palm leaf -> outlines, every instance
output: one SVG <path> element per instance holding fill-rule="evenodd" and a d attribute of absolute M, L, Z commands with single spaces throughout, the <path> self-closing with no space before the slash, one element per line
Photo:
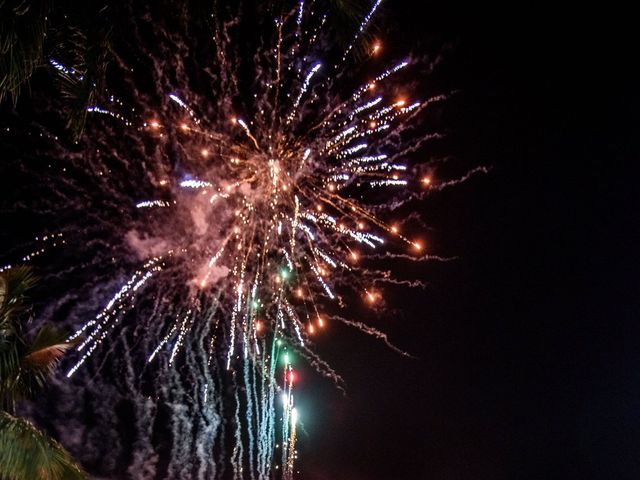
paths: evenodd
<path fill-rule="evenodd" d="M 75 480 L 86 479 L 86 475 L 74 462 L 62 446 L 42 432 L 26 420 L 18 418 L 10 414 L 15 408 L 17 398 L 33 395 L 37 388 L 42 387 L 64 353 L 72 346 L 65 341 L 65 335 L 51 327 L 45 326 L 38 331 L 30 345 L 25 341 L 20 323 L 24 317 L 26 293 L 34 285 L 35 279 L 28 268 L 18 267 L 3 273 L 0 277 L 0 480 Z"/>
<path fill-rule="evenodd" d="M 85 13 L 86 17 L 82 19 L 78 18 L 79 25 L 66 25 L 53 30 L 53 34 L 60 39 L 62 50 L 52 52 L 57 57 L 64 59 L 79 75 L 70 75 L 55 69 L 62 96 L 65 102 L 65 111 L 67 118 L 67 125 L 77 140 L 82 133 L 87 115 L 87 106 L 95 104 L 100 93 L 104 87 L 106 72 L 110 57 L 110 27 L 100 27 L 109 24 L 102 11 L 98 12 L 91 10 Z M 92 25 L 84 25 L 83 21 L 92 21 Z"/>
<path fill-rule="evenodd" d="M 15 103 L 23 84 L 29 79 L 36 68 L 43 63 L 43 48 L 46 36 L 47 24 L 47 16 L 50 11 L 52 2 L 48 0 L 0 0 L 0 102 L 6 97 L 11 97 Z"/>
<path fill-rule="evenodd" d="M 0 277 L 0 405 L 11 412 L 17 399 L 31 397 L 44 386 L 61 358 L 73 345 L 67 342 L 65 334 L 47 325 L 40 328 L 29 346 L 22 333 L 20 313 L 25 309 L 24 301 L 26 293 L 35 281 L 33 276 L 28 268 L 16 268 L 10 270 Z"/>
<path fill-rule="evenodd" d="M 74 345 L 66 341 L 67 335 L 45 324 L 38 332 L 26 355 L 23 356 L 22 363 L 24 368 L 44 377 L 52 374 L 59 361 L 66 351 Z"/>
<path fill-rule="evenodd" d="M 0 276 L 0 304 L 1 306 L 4 302 L 5 298 L 6 298 L 7 286 L 6 282 L 3 277 Z"/>
<path fill-rule="evenodd" d="M 12 267 L 7 271 L 0 274 L 1 281 L 0 282 L 1 287 L 0 302 L 0 311 L 6 307 L 17 304 L 21 304 L 27 291 L 31 289 L 35 284 L 36 280 L 30 268 L 25 266 Z"/>
<path fill-rule="evenodd" d="M 0 405 L 4 408 L 12 408 L 16 395 L 15 386 L 16 388 L 20 375 L 21 365 L 20 358 L 26 347 L 20 332 L 19 314 L 25 310 L 24 302 L 26 293 L 34 284 L 35 280 L 30 270 L 24 267 L 16 267 L 0 275 Z"/>
<path fill-rule="evenodd" d="M 79 480 L 87 479 L 86 475 L 72 459 L 67 451 L 57 442 L 39 430 L 32 424 L 25 420 L 0 411 L 0 478 L 11 480 Z"/>
<path fill-rule="evenodd" d="M 33 287 L 35 283 L 35 278 L 28 267 L 16 267 L 0 274 L 0 356 L 8 343 L 15 343 L 14 338 L 19 336 L 19 332 L 18 315 L 25 310 L 25 300 L 27 291 Z M 0 378 L 3 377 L 2 363 L 0 359 Z"/>

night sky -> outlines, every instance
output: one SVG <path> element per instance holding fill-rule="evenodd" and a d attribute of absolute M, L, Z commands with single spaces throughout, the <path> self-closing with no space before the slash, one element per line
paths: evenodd
<path fill-rule="evenodd" d="M 432 76 L 420 80 L 425 91 L 458 90 L 439 110 L 437 125 L 448 135 L 434 146 L 439 154 L 452 156 L 451 168 L 462 172 L 482 164 L 491 170 L 429 197 L 423 205 L 428 251 L 457 260 L 431 263 L 408 271 L 430 283 L 425 290 L 389 289 L 386 299 L 401 312 L 372 320 L 396 345 L 417 358 L 405 358 L 374 339 L 335 324 L 318 345 L 318 351 L 347 382 L 346 395 L 310 370 L 302 370 L 297 399 L 304 423 L 299 442 L 301 477 L 306 480 L 636 479 L 640 477 L 640 363 L 639 200 L 633 163 L 638 159 L 640 84 L 632 72 L 637 68 L 639 39 L 632 15 L 613 6 L 589 9 L 585 3 L 561 7 L 551 2 L 522 6 L 485 3 L 471 7 L 460 2 L 419 2 L 387 0 L 379 27 L 386 50 L 442 55 L 443 61 Z"/>
<path fill-rule="evenodd" d="M 373 340 L 340 331 L 325 354 L 348 381 L 348 397 L 305 386 L 315 410 L 310 436 L 301 442 L 303 478 L 315 480 L 342 479 L 546 479 L 561 478 L 636 479 L 640 474 L 640 349 L 639 225 L 637 182 L 631 163 L 637 160 L 639 140 L 637 62 L 637 35 L 621 10 L 537 3 L 529 7 L 483 3 L 473 8 L 458 2 L 426 3 L 419 15 L 412 1 L 388 3 L 386 12 L 399 21 L 402 43 L 432 51 L 432 45 L 453 45 L 436 77 L 461 91 L 444 109 L 442 123 L 449 133 L 446 146 L 459 162 L 492 166 L 491 172 L 429 198 L 423 212 L 431 228 L 428 241 L 438 253 L 460 256 L 458 261 L 426 267 L 422 272 L 431 285 L 426 291 L 402 292 L 393 299 L 404 307 L 404 314 L 384 321 L 395 343 L 417 356 L 417 361 L 403 358 Z"/>

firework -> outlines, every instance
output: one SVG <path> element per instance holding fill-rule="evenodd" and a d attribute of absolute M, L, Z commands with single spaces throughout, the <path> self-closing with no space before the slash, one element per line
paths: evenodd
<path fill-rule="evenodd" d="M 56 158 L 70 169 L 54 195 L 59 206 L 81 213 L 83 199 L 90 203 L 82 221 L 66 217 L 64 232 L 43 238 L 54 246 L 86 238 L 86 243 L 76 249 L 84 268 L 95 273 L 81 293 L 66 296 L 46 309 L 50 317 L 70 301 L 77 355 L 65 374 L 71 379 L 95 358 L 106 358 L 106 346 L 120 340 L 126 343 L 127 383 L 134 390 L 134 357 L 140 352 L 159 382 L 176 381 L 179 364 L 191 371 L 185 387 L 198 392 L 197 405 L 209 408 L 209 445 L 222 436 L 219 419 L 223 410 L 233 412 L 232 453 L 226 456 L 235 478 L 293 478 L 296 458 L 296 426 L 305 416 L 294 407 L 295 371 L 289 353 L 299 355 L 320 372 L 340 383 L 340 377 L 312 351 L 312 340 L 337 320 L 387 341 L 385 334 L 366 324 L 347 319 L 338 312 L 357 301 L 376 309 L 382 302 L 381 284 L 398 281 L 366 264 L 368 257 L 428 259 L 422 239 L 410 237 L 391 214 L 437 185 L 428 169 L 409 156 L 435 135 L 416 134 L 421 113 L 445 94 L 426 99 L 397 98 L 397 82 L 412 69 L 410 58 L 383 63 L 380 42 L 361 58 L 366 65 L 351 75 L 356 47 L 382 1 L 374 1 L 345 48 L 329 42 L 328 16 L 321 2 L 299 1 L 288 12 L 271 13 L 262 28 L 266 33 L 250 62 L 242 59 L 238 14 L 217 12 L 210 22 L 214 55 L 209 63 L 197 65 L 208 85 L 205 93 L 190 89 L 193 75 L 182 60 L 189 50 L 186 44 L 158 34 L 158 52 L 173 52 L 174 58 L 153 59 L 151 95 L 144 93 L 126 55 L 119 56 L 116 71 L 131 96 L 112 86 L 108 96 L 88 108 L 88 133 L 79 147 L 56 150 Z M 55 57 L 50 65 L 72 79 L 82 80 L 82 74 Z M 235 386 L 231 401 L 213 400 L 223 389 L 223 377 Z M 255 80 L 243 88 L 241 65 L 252 64 Z M 188 477 L 175 460 L 166 471 L 171 478 Z M 96 314 L 89 317 L 97 298 L 105 298 Z M 24 261 L 43 253 L 46 246 L 38 246 Z M 135 348 L 125 341 L 126 332 L 138 339 Z M 201 467 L 197 478 L 207 478 L 211 471 Z M 198 456 L 213 457 L 214 447 Z M 141 44 L 156 38 L 148 33 Z"/>

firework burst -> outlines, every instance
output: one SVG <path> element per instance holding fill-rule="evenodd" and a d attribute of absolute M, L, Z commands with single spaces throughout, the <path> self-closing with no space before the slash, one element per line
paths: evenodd
<path fill-rule="evenodd" d="M 108 350 L 123 352 L 125 385 L 142 392 L 136 371 L 153 371 L 155 387 L 139 401 L 149 413 L 148 402 L 171 396 L 166 387 L 173 380 L 194 406 L 173 437 L 192 436 L 194 410 L 203 417 L 199 433 L 208 439 L 197 444 L 199 467 L 189 470 L 176 452 L 165 468 L 169 478 L 208 478 L 216 472 L 214 457 L 220 451 L 218 464 L 230 463 L 234 478 L 292 478 L 295 470 L 297 413 L 293 394 L 296 375 L 290 354 L 299 356 L 340 385 L 341 379 L 312 349 L 312 339 L 337 320 L 387 341 L 385 334 L 362 322 L 350 320 L 339 311 L 357 301 L 376 308 L 382 303 L 381 284 L 399 281 L 367 264 L 367 259 L 401 257 L 418 261 L 428 259 L 423 240 L 404 234 L 403 222 L 391 221 L 389 213 L 437 188 L 428 168 L 410 157 L 436 134 L 417 134 L 421 114 L 432 104 L 446 99 L 446 94 L 420 100 L 398 95 L 398 81 L 410 74 L 413 61 L 401 58 L 387 65 L 380 60 L 381 42 L 356 58 L 353 53 L 382 1 L 374 2 L 344 48 L 330 41 L 329 16 L 321 3 L 301 0 L 285 12 L 270 13 L 260 20 L 260 45 L 247 60 L 240 14 L 219 7 L 206 23 L 212 40 L 210 61 L 192 60 L 194 46 L 151 19 L 133 29 L 139 45 L 153 43 L 140 65 L 118 49 L 108 96 L 88 108 L 88 132 L 79 145 L 65 148 L 57 141 L 53 157 L 64 169 L 40 211 L 44 214 L 58 212 L 57 233 L 38 239 L 38 247 L 22 260 L 29 261 L 51 248 L 73 243 L 79 263 L 66 273 L 92 272 L 82 289 L 66 294 L 46 308 L 43 318 L 55 318 L 62 309 L 75 329 L 77 355 L 65 374 L 82 376 L 89 359 L 107 359 Z M 83 75 L 57 57 L 50 64 L 73 82 Z M 220 400 L 224 382 L 225 377 L 234 386 L 229 400 Z M 155 466 L 130 468 L 143 478 L 155 474 Z M 234 417 L 230 433 L 220 426 L 223 415 Z M 189 12 L 175 13 L 189 25 Z M 246 65 L 251 65 L 251 82 L 246 81 Z M 189 373 L 179 381 L 178 366 Z M 362 59 L 364 67 L 354 67 L 354 58 Z M 118 338 L 126 347 L 112 347 Z M 148 365 L 136 365 L 140 355 Z"/>

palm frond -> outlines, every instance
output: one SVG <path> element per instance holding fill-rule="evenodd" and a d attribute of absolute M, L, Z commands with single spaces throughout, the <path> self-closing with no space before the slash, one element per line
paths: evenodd
<path fill-rule="evenodd" d="M 32 424 L 25 420 L 0 411 L 0 478 L 11 480 L 83 480 L 88 477 L 73 460 L 67 451 L 57 442 L 39 430 Z"/>
<path fill-rule="evenodd" d="M 110 44 L 111 27 L 106 8 L 98 10 L 91 4 L 77 10 L 70 17 L 69 22 L 52 27 L 51 34 L 58 42 L 52 42 L 53 46 L 51 51 L 46 53 L 63 60 L 66 65 L 72 67 L 76 74 L 70 75 L 64 71 L 52 69 L 57 77 L 62 96 L 65 102 L 65 112 L 67 116 L 67 126 L 77 139 L 82 134 L 87 116 L 87 107 L 96 103 L 99 94 L 103 92 L 107 68 L 111 55 Z"/>
<path fill-rule="evenodd" d="M 1 0 L 0 5 L 0 102 L 9 96 L 15 102 L 23 85 L 31 76 L 33 72 L 43 61 L 43 48 L 46 36 L 47 24 L 47 16 L 51 8 L 51 0 Z"/>
<path fill-rule="evenodd" d="M 17 342 L 5 337 L 0 343 L 0 409 L 13 411 L 17 397 L 16 388 L 16 383 L 19 376 L 20 368 L 20 353 L 17 347 Z M 3 334 L 0 331 L 0 336 Z"/>
<path fill-rule="evenodd" d="M 361 0 L 328 0 L 328 12 L 332 17 L 335 28 L 334 33 L 339 42 L 346 44 L 351 41 L 355 32 L 372 6 L 373 1 Z M 354 46 L 354 53 L 359 60 L 365 57 L 371 52 L 371 44 L 374 40 L 375 22 L 375 16 L 374 20 L 365 31 L 360 34 Z"/>
<path fill-rule="evenodd" d="M 6 282 L 2 276 L 0 276 L 0 304 L 1 306 L 4 302 L 5 298 L 6 298 L 7 286 Z"/>
<path fill-rule="evenodd" d="M 35 382 L 39 387 L 43 386 L 48 376 L 52 374 L 54 370 L 64 353 L 74 345 L 66 341 L 67 335 L 62 332 L 57 330 L 50 326 L 44 325 L 38 332 L 27 353 L 22 358 L 22 365 L 25 372 L 31 374 Z"/>
<path fill-rule="evenodd" d="M 21 367 L 20 359 L 26 348 L 25 343 L 21 335 L 19 320 L 20 313 L 25 310 L 25 296 L 29 289 L 33 287 L 35 280 L 30 269 L 23 267 L 15 267 L 0 275 L 0 405 L 4 408 L 12 408 L 16 397 L 16 389 L 20 375 Z"/>
<path fill-rule="evenodd" d="M 12 412 L 17 399 L 31 397 L 45 385 L 63 355 L 73 345 L 66 342 L 66 334 L 48 325 L 41 327 L 30 344 L 24 334 L 21 322 L 25 319 L 21 314 L 26 308 L 25 301 L 27 292 L 35 284 L 35 278 L 28 268 L 20 267 L 9 270 L 0 277 L 0 407 Z"/>
<path fill-rule="evenodd" d="M 2 285 L 0 297 L 0 322 L 3 321 L 2 313 L 23 307 L 25 294 L 35 285 L 36 279 L 29 267 L 23 266 L 18 266 L 0 274 L 1 279 L 0 284 Z"/>

